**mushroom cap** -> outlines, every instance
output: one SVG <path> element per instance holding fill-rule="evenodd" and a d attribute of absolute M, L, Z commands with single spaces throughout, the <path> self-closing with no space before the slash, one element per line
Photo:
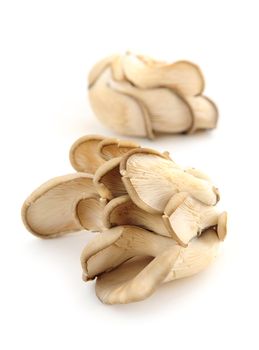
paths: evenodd
<path fill-rule="evenodd" d="M 143 59 L 143 56 L 138 56 L 131 53 L 128 53 L 123 56 L 123 69 L 127 79 L 135 85 L 141 88 L 153 88 L 157 86 L 165 86 L 174 89 L 184 95 L 197 95 L 203 92 L 204 86 L 204 79 L 200 69 L 198 66 L 188 61 L 179 61 L 172 64 L 168 64 L 163 62 L 157 62 L 153 60 Z"/>
<path fill-rule="evenodd" d="M 144 136 L 153 137 L 151 124 L 144 105 L 140 104 L 133 98 L 127 95 L 118 92 L 112 89 L 109 83 L 112 78 L 112 73 L 111 68 L 107 68 L 98 78 L 94 84 L 88 89 L 90 103 L 95 113 L 99 120 L 115 131 L 121 134 L 127 135 Z"/>
<path fill-rule="evenodd" d="M 131 199 L 129 195 L 124 195 L 111 199 L 104 208 L 103 215 L 103 225 L 107 228 L 123 225 L 134 225 L 151 231 L 157 234 L 173 238 L 179 245 L 186 247 L 191 239 L 200 234 L 210 227 L 215 227 L 218 225 L 219 215 L 218 210 L 213 206 L 209 206 L 205 205 L 201 202 L 196 200 L 183 191 L 172 196 L 162 214 L 158 213 L 154 214 L 146 211 L 136 205 Z"/>
<path fill-rule="evenodd" d="M 106 161 L 103 165 L 99 167 L 94 176 L 94 183 L 98 192 L 101 197 L 109 200 L 115 197 L 123 195 L 127 193 L 120 174 L 120 165 L 121 157 L 117 157 Z"/>
<path fill-rule="evenodd" d="M 128 225 L 132 225 L 144 228 L 158 234 L 170 237 L 170 233 L 165 225 L 161 214 L 152 214 L 143 210 L 136 205 L 131 199 L 129 195 L 124 195 L 112 199 L 107 204 L 104 209 L 103 216 L 103 223 L 107 229 L 115 226 Z"/>
<path fill-rule="evenodd" d="M 80 172 L 84 172 L 94 174 L 100 165 L 102 165 L 105 161 L 100 155 L 98 151 L 100 142 L 104 140 L 104 137 L 97 135 L 87 135 L 80 138 L 71 146 L 69 156 L 71 164 L 76 171 Z"/>
<path fill-rule="evenodd" d="M 132 141 L 128 140 L 122 140 L 115 138 L 105 138 L 99 143 L 98 148 L 98 152 L 103 159 L 107 161 L 108 160 L 119 157 L 123 155 L 133 149 L 141 147 L 138 144 Z"/>
<path fill-rule="evenodd" d="M 117 157 L 121 156 L 131 150 L 140 146 L 138 144 L 128 140 L 121 140 L 114 138 L 106 138 L 102 136 L 98 135 L 87 135 L 80 138 L 74 142 L 70 149 L 69 156 L 71 164 L 76 171 L 80 172 L 84 172 L 94 174 L 98 168 L 108 160 Z"/>
<path fill-rule="evenodd" d="M 171 197 L 179 192 L 188 192 L 191 196 L 207 205 L 215 205 L 218 200 L 218 194 L 215 188 L 209 181 L 197 177 L 185 171 L 175 163 L 164 155 L 149 149 L 136 149 L 127 153 L 123 158 L 120 165 L 120 170 L 124 184 L 131 198 L 137 206 L 151 213 L 162 213 Z"/>
<path fill-rule="evenodd" d="M 37 236 L 44 238 L 56 237 L 68 233 L 88 229 L 96 231 L 103 228 L 102 221 L 98 218 L 102 216 L 104 204 L 100 199 L 93 183 L 93 176 L 85 173 L 77 173 L 54 178 L 45 183 L 35 190 L 25 201 L 22 208 L 22 218 L 24 223 L 28 230 Z"/>

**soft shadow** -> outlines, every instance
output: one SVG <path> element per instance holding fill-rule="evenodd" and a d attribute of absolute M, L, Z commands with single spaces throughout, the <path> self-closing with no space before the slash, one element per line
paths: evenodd
<path fill-rule="evenodd" d="M 77 293 L 77 288 L 82 282 L 81 275 L 82 277 L 82 271 L 80 263 L 80 258 L 82 251 L 89 241 L 93 238 L 95 234 L 84 231 L 79 233 L 75 233 L 58 238 L 52 239 L 47 239 L 31 238 L 26 245 L 25 250 L 23 253 L 29 255 L 36 265 L 43 266 L 44 270 L 44 263 L 46 260 L 46 269 L 49 269 L 51 265 L 56 272 L 56 274 L 61 274 L 61 278 L 65 279 L 68 284 L 72 286 L 73 290 Z"/>

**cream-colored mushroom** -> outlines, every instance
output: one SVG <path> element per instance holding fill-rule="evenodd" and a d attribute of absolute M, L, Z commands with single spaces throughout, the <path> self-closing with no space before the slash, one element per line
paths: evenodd
<path fill-rule="evenodd" d="M 96 294 L 101 301 L 108 304 L 127 303 L 139 301 L 144 299 L 151 295 L 162 283 L 189 276 L 197 273 L 206 268 L 216 255 L 220 242 L 215 231 L 209 229 L 199 237 L 192 240 L 187 248 L 180 247 L 175 241 L 169 238 L 153 234 L 152 232 L 132 226 L 120 226 L 104 232 L 94 239 L 84 250 L 81 256 L 81 260 L 83 271 L 83 277 L 85 280 L 97 278 L 96 287 Z"/>
<path fill-rule="evenodd" d="M 197 95 L 203 92 L 204 86 L 204 79 L 198 66 L 188 61 L 180 61 L 172 64 L 168 64 L 164 62 L 157 62 L 153 60 L 143 59 L 143 56 L 138 56 L 128 52 L 122 59 L 123 69 L 129 81 L 133 83 L 133 84 L 142 88 L 153 88 L 159 86 L 165 86 L 174 89 L 184 95 Z"/>
<path fill-rule="evenodd" d="M 201 234 L 206 229 L 210 227 L 215 227 L 220 219 L 219 214 L 215 206 L 208 206 L 187 195 L 188 193 L 181 192 L 174 195 L 169 201 L 165 209 L 163 214 L 152 214 L 140 208 L 132 201 L 128 195 L 121 196 L 113 199 L 105 206 L 103 214 L 103 223 L 106 228 L 123 225 L 133 225 L 147 229 L 155 233 L 172 238 L 182 246 L 187 246 L 190 240 L 194 237 Z"/>
<path fill-rule="evenodd" d="M 165 224 L 172 236 L 180 245 L 186 246 L 191 239 L 196 236 L 201 234 L 202 231 L 210 227 L 213 227 L 217 225 L 219 217 L 219 213 L 215 206 L 210 206 L 206 205 L 190 196 L 186 195 L 185 197 L 186 193 L 179 193 L 172 197 L 171 201 L 175 201 L 174 197 L 176 197 L 182 194 L 185 196 L 181 203 L 178 203 L 178 206 L 172 209 L 168 209 L 170 205 L 172 207 L 170 200 L 165 209 L 165 213 L 166 213 L 163 217 Z"/>
<path fill-rule="evenodd" d="M 127 82 L 117 82 L 110 80 L 109 85 L 114 91 L 126 94 L 136 99 L 136 101 L 143 103 L 146 106 L 153 130 L 163 133 L 182 133 L 192 128 L 193 122 L 193 114 L 192 110 L 182 97 L 182 96 L 175 91 L 167 88 L 140 89 Z"/>
<path fill-rule="evenodd" d="M 161 214 L 152 214 L 143 210 L 135 205 L 128 195 L 124 195 L 113 199 L 105 206 L 103 214 L 103 223 L 106 228 L 110 228 L 115 226 L 128 225 L 132 225 L 141 227 L 162 235 L 171 237 L 171 235 L 164 223 L 163 218 Z"/>
<path fill-rule="evenodd" d="M 170 198 L 175 194 L 179 192 L 187 192 L 194 198 L 207 205 L 215 205 L 218 200 L 218 191 L 209 181 L 197 177 L 185 171 L 177 165 L 171 160 L 166 158 L 164 154 L 155 153 L 151 150 L 147 149 L 136 149 L 126 154 L 123 158 L 120 164 L 120 169 L 123 181 L 128 193 L 137 206 L 151 213 L 162 213 Z"/>
<path fill-rule="evenodd" d="M 72 165 L 76 171 L 89 173 L 94 174 L 98 167 L 106 161 L 100 156 L 98 149 L 100 142 L 104 140 L 104 137 L 97 135 L 88 135 L 80 138 L 71 146 L 69 157 L 70 157 L 70 161 Z"/>
<path fill-rule="evenodd" d="M 209 129 L 217 127 L 218 112 L 214 103 L 206 97 L 201 95 L 204 87 L 204 81 L 200 69 L 192 63 L 187 61 L 181 61 L 171 64 L 155 61 L 147 57 L 127 53 L 123 55 L 106 58 L 94 66 L 89 76 L 89 100 L 96 115 L 102 122 L 115 131 L 125 135 L 144 136 L 153 138 L 155 133 L 181 133 L 193 132 L 200 129 Z"/>
<path fill-rule="evenodd" d="M 107 68 L 99 77 L 95 83 L 89 88 L 89 101 L 96 115 L 102 122 L 115 131 L 121 134 L 127 135 L 144 136 L 153 137 L 151 124 L 145 106 L 139 103 L 130 96 L 116 92 L 110 87 L 108 83 L 112 77 L 112 72 L 110 68 Z"/>
<path fill-rule="evenodd" d="M 92 174 L 94 174 L 99 167 L 100 166 L 105 163 L 105 161 L 122 155 L 135 148 L 139 148 L 138 144 L 128 140 L 122 140 L 114 138 L 105 138 L 99 135 L 87 135 L 78 139 L 71 147 L 69 157 L 70 155 L 70 161 L 75 170 Z"/>
<path fill-rule="evenodd" d="M 121 157 L 117 157 L 109 160 L 101 166 L 99 167 L 94 176 L 94 183 L 98 192 L 101 197 L 109 200 L 115 197 L 123 195 L 127 193 L 124 185 L 121 178 L 120 171 L 120 165 Z"/>
<path fill-rule="evenodd" d="M 87 230 L 99 231 L 103 229 L 102 218 L 102 214 L 105 203 L 105 201 L 100 200 L 93 183 L 93 176 L 83 173 L 78 173 L 59 177 L 52 179 L 45 183 L 33 192 L 26 200 L 22 208 L 22 215 L 23 221 L 28 230 L 39 237 L 46 238 L 60 236 L 67 233 L 88 229 Z"/>
<path fill-rule="evenodd" d="M 25 202 L 22 209 L 22 215 L 25 226 L 35 235 L 45 238 L 56 237 L 73 231 L 88 230 L 101 232 L 83 251 L 81 260 L 83 269 L 83 276 L 85 280 L 97 278 L 96 292 L 101 301 L 108 304 L 133 302 L 145 299 L 155 291 L 161 283 L 192 275 L 204 269 L 212 260 L 216 254 L 220 241 L 224 241 L 227 231 L 227 212 L 219 213 L 215 205 L 219 199 L 219 193 L 205 173 L 193 168 L 183 169 L 171 159 L 168 152 L 160 153 L 153 150 L 140 148 L 138 144 L 132 142 L 92 135 L 81 138 L 72 146 L 70 154 L 71 163 L 81 172 L 52 179 L 35 190 Z M 107 66 L 100 64 L 93 76 L 93 86 L 97 82 L 99 71 L 103 72 Z M 118 58 L 116 76 L 124 78 L 118 68 L 121 62 Z M 147 64 L 152 64 L 147 59 Z"/>
<path fill-rule="evenodd" d="M 106 160 L 109 160 L 123 155 L 129 151 L 133 149 L 141 147 L 136 143 L 128 140 L 121 140 L 113 138 L 106 138 L 98 144 L 98 151 L 101 157 Z"/>

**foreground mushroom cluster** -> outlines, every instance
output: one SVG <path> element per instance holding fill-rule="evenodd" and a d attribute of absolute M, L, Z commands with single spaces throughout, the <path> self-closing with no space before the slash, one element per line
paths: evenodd
<path fill-rule="evenodd" d="M 134 142 L 94 136 L 86 136 L 75 142 L 70 151 L 70 160 L 77 173 L 52 179 L 33 192 L 23 205 L 22 214 L 25 225 L 31 232 L 40 237 L 47 238 L 59 236 L 67 233 L 84 230 L 101 232 L 84 248 L 81 258 L 84 280 L 91 280 L 97 278 L 96 287 L 96 294 L 101 301 L 108 304 L 127 303 L 142 300 L 152 294 L 162 283 L 193 275 L 205 268 L 216 256 L 220 243 L 226 237 L 226 212 L 220 213 L 216 206 L 219 199 L 219 193 L 207 176 L 195 168 L 183 169 L 172 160 L 167 152 L 162 154 L 151 149 L 142 148 Z"/>
<path fill-rule="evenodd" d="M 204 89 L 204 79 L 198 66 L 188 61 L 180 61 L 170 64 L 163 62 L 155 61 L 148 57 L 127 53 L 123 55 L 114 55 L 106 58 L 96 64 L 90 72 L 88 80 L 89 88 L 89 99 L 96 116 L 106 125 L 120 134 L 153 138 L 155 133 L 190 133 L 200 129 L 211 129 L 216 127 L 218 116 L 217 108 L 213 102 L 202 94 Z"/>

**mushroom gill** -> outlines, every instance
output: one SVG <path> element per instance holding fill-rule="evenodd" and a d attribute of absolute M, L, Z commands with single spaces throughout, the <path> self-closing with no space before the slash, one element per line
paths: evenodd
<path fill-rule="evenodd" d="M 218 194 L 216 190 L 209 181 L 197 177 L 185 171 L 172 161 L 161 154 L 155 153 L 151 150 L 147 149 L 137 149 L 127 153 L 123 158 L 120 167 L 124 184 L 133 201 L 141 208 L 152 213 L 163 212 L 166 205 L 171 197 L 178 192 L 187 192 L 196 199 L 208 205 L 215 205 L 218 200 Z"/>
<path fill-rule="evenodd" d="M 95 230 L 101 229 L 100 220 L 95 218 L 102 216 L 103 208 L 93 183 L 93 178 L 90 174 L 80 173 L 67 175 L 54 178 L 45 183 L 35 190 L 25 201 L 22 208 L 22 215 L 23 221 L 28 230 L 39 237 L 46 238 L 60 236 L 67 233 L 93 228 Z M 93 213 L 93 207 L 85 204 L 91 199 L 91 204 L 95 203 L 95 209 Z M 88 218 L 87 223 L 85 219 L 86 215 Z"/>

